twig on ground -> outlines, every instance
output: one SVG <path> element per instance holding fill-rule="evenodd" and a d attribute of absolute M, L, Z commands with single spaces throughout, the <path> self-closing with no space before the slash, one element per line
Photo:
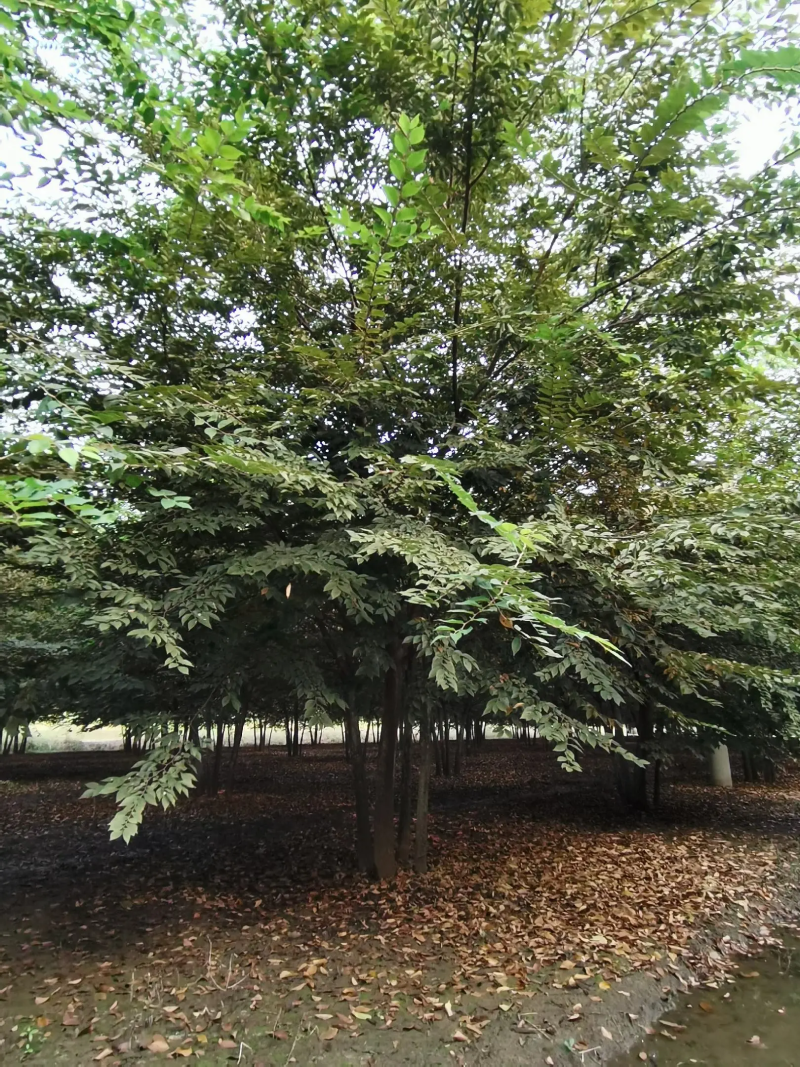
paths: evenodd
<path fill-rule="evenodd" d="M 297 1044 L 303 1024 L 305 1019 L 302 1017 L 298 1026 L 289 1053 L 285 1062 L 284 1067 L 288 1067 L 293 1057 L 294 1050 Z"/>

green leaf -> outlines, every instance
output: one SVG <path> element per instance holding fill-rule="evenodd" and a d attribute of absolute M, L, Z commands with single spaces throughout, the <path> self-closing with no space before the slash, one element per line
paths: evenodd
<path fill-rule="evenodd" d="M 413 172 L 418 172 L 422 170 L 424 166 L 428 149 L 422 149 L 411 152 L 406 159 L 406 164 L 409 170 Z"/>
<path fill-rule="evenodd" d="M 74 448 L 70 446 L 58 448 L 58 456 L 73 469 L 75 469 L 80 457 L 80 453 Z"/>

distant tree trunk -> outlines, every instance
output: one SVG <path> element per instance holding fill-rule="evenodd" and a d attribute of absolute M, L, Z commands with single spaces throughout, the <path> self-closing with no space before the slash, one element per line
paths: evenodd
<path fill-rule="evenodd" d="M 658 720 L 655 726 L 655 745 L 656 751 L 653 763 L 653 808 L 656 812 L 660 808 L 661 796 L 662 772 L 662 759 L 661 754 L 663 742 L 665 726 L 663 716 L 659 715 Z"/>
<path fill-rule="evenodd" d="M 207 783 L 207 792 L 213 795 L 219 791 L 221 778 L 221 768 L 224 745 L 224 735 L 225 725 L 224 720 L 220 719 L 217 724 L 215 744 L 213 752 L 210 756 L 208 764 L 208 770 L 206 779 Z"/>
<path fill-rule="evenodd" d="M 453 770 L 456 777 L 460 776 L 462 767 L 464 739 L 464 731 L 460 720 L 456 725 L 456 735 L 454 765 Z"/>
<path fill-rule="evenodd" d="M 398 831 L 397 861 L 399 865 L 403 866 L 407 865 L 411 851 L 412 829 L 411 809 L 412 805 L 411 797 L 412 777 L 412 751 L 413 731 L 407 707 L 402 720 L 401 749 L 401 774 Z"/>
<path fill-rule="evenodd" d="M 350 752 L 350 760 L 353 778 L 356 813 L 356 853 L 359 870 L 365 873 L 371 873 L 373 865 L 373 847 L 370 814 L 369 784 L 366 769 L 365 745 L 361 738 L 357 698 L 357 691 L 354 686 L 349 693 L 345 715 L 346 742 Z"/>
<path fill-rule="evenodd" d="M 424 874 L 427 870 L 429 792 L 431 772 L 432 740 L 429 715 L 426 709 L 420 727 L 420 762 L 417 792 L 417 803 L 414 848 L 414 869 L 417 874 Z"/>
<path fill-rule="evenodd" d="M 300 753 L 300 744 L 299 725 L 300 719 L 299 710 L 296 708 L 294 718 L 293 749 L 290 755 L 297 757 Z"/>
<path fill-rule="evenodd" d="M 649 810 L 649 800 L 647 786 L 647 768 L 637 766 L 620 755 L 613 755 L 616 785 L 620 797 L 626 805 L 640 811 L 645 812 Z M 637 714 L 638 743 L 636 749 L 636 755 L 646 758 L 648 743 L 648 715 L 646 709 L 642 706 Z M 615 731 L 615 737 L 620 745 L 625 745 L 627 739 L 619 726 Z M 652 734 L 652 719 L 650 719 L 650 732 Z"/>
<path fill-rule="evenodd" d="M 440 729 L 441 759 L 441 766 L 444 777 L 449 778 L 451 773 L 450 758 L 450 737 L 450 723 L 448 718 L 444 717 L 439 723 Z"/>
<path fill-rule="evenodd" d="M 712 783 L 713 785 L 725 788 L 732 788 L 733 783 L 732 778 L 730 761 L 728 747 L 724 744 L 720 744 L 713 749 L 710 758 L 710 768 Z"/>
<path fill-rule="evenodd" d="M 242 711 L 235 724 L 232 747 L 227 772 L 227 791 L 232 792 L 234 787 L 236 767 L 238 760 L 245 724 L 245 713 Z"/>
<path fill-rule="evenodd" d="M 438 779 L 442 774 L 441 748 L 437 734 L 438 725 L 435 719 L 433 723 L 427 726 L 428 733 L 431 735 L 429 739 L 431 741 L 435 764 L 435 775 Z"/>
<path fill-rule="evenodd" d="M 637 730 L 638 736 L 637 755 L 644 759 L 648 759 L 650 747 L 653 738 L 654 724 L 654 718 L 652 706 L 648 703 L 644 703 L 638 709 L 637 718 Z M 643 812 L 648 812 L 650 807 L 648 792 L 647 767 L 641 767 L 631 764 L 632 780 L 631 802 L 636 809 Z"/>

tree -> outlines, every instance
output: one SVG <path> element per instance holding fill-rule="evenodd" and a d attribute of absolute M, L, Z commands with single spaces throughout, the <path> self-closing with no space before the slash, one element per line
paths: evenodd
<path fill-rule="evenodd" d="M 755 357 L 790 345 L 795 312 L 785 294 L 797 197 L 793 141 L 761 173 L 743 178 L 728 144 L 733 100 L 793 96 L 800 69 L 784 5 L 766 22 L 758 10 L 607 2 L 589 9 L 573 3 L 407 2 L 221 5 L 210 28 L 177 3 L 128 8 L 21 5 L 5 25 L 10 59 L 5 88 L 9 118 L 22 132 L 56 125 L 68 135 L 63 157 L 42 169 L 58 192 L 45 216 L 14 207 L 5 219 L 6 396 L 16 413 L 6 443 L 12 560 L 41 574 L 65 576 L 81 594 L 100 633 L 152 649 L 173 673 L 176 707 L 152 709 L 157 719 L 242 721 L 242 694 L 263 671 L 292 700 L 345 712 L 351 742 L 361 863 L 388 878 L 395 872 L 394 777 L 398 743 L 418 717 L 426 738 L 441 693 L 537 724 L 569 768 L 582 744 L 621 749 L 613 728 L 622 714 L 638 719 L 643 745 L 654 719 L 676 721 L 675 697 L 682 687 L 704 702 L 711 689 L 693 644 L 710 603 L 733 635 L 734 587 L 698 596 L 697 566 L 716 583 L 721 543 L 730 562 L 739 534 L 712 535 L 692 562 L 675 549 L 681 523 L 724 492 L 727 479 L 758 462 L 747 421 L 755 403 L 771 408 L 782 385 Z M 765 542 L 753 542 L 760 614 L 745 639 L 795 610 L 764 565 Z M 383 724 L 373 816 L 357 720 L 377 706 Z M 81 57 L 82 75 L 65 83 L 35 51 L 42 37 Z M 425 823 L 425 773 L 421 775 L 418 827 Z M 165 767 L 184 756 L 170 739 Z"/>

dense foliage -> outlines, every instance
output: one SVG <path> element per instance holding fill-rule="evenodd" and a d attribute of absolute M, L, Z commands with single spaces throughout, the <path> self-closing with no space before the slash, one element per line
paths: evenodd
<path fill-rule="evenodd" d="M 360 863 L 394 873 L 394 770 L 399 748 L 402 776 L 398 855 L 409 858 L 412 727 L 422 738 L 416 865 L 425 867 L 424 824 L 433 732 L 478 736 L 483 717 L 535 724 L 569 770 L 585 744 L 620 752 L 624 726 L 637 728 L 640 755 L 660 763 L 673 743 L 719 736 L 720 726 L 748 753 L 789 752 L 798 735 L 796 308 L 792 251 L 800 192 L 794 137 L 755 174 L 743 169 L 730 139 L 741 104 L 795 106 L 800 69 L 790 4 L 575 3 L 571 0 L 381 0 L 248 5 L 232 0 L 206 11 L 175 3 L 73 5 L 2 0 L 3 120 L 36 157 L 43 194 L 7 198 L 2 231 L 3 432 L 2 495 L 6 565 L 68 606 L 51 625 L 65 650 L 47 670 L 46 713 L 124 724 L 162 740 L 122 791 L 115 831 L 128 838 L 146 805 L 193 783 L 202 726 L 217 730 L 210 780 L 218 786 L 223 729 L 253 720 L 343 719 L 356 787 Z M 373 812 L 358 722 L 373 717 L 383 724 Z M 632 763 L 632 799 L 647 802 L 646 772 Z"/>

